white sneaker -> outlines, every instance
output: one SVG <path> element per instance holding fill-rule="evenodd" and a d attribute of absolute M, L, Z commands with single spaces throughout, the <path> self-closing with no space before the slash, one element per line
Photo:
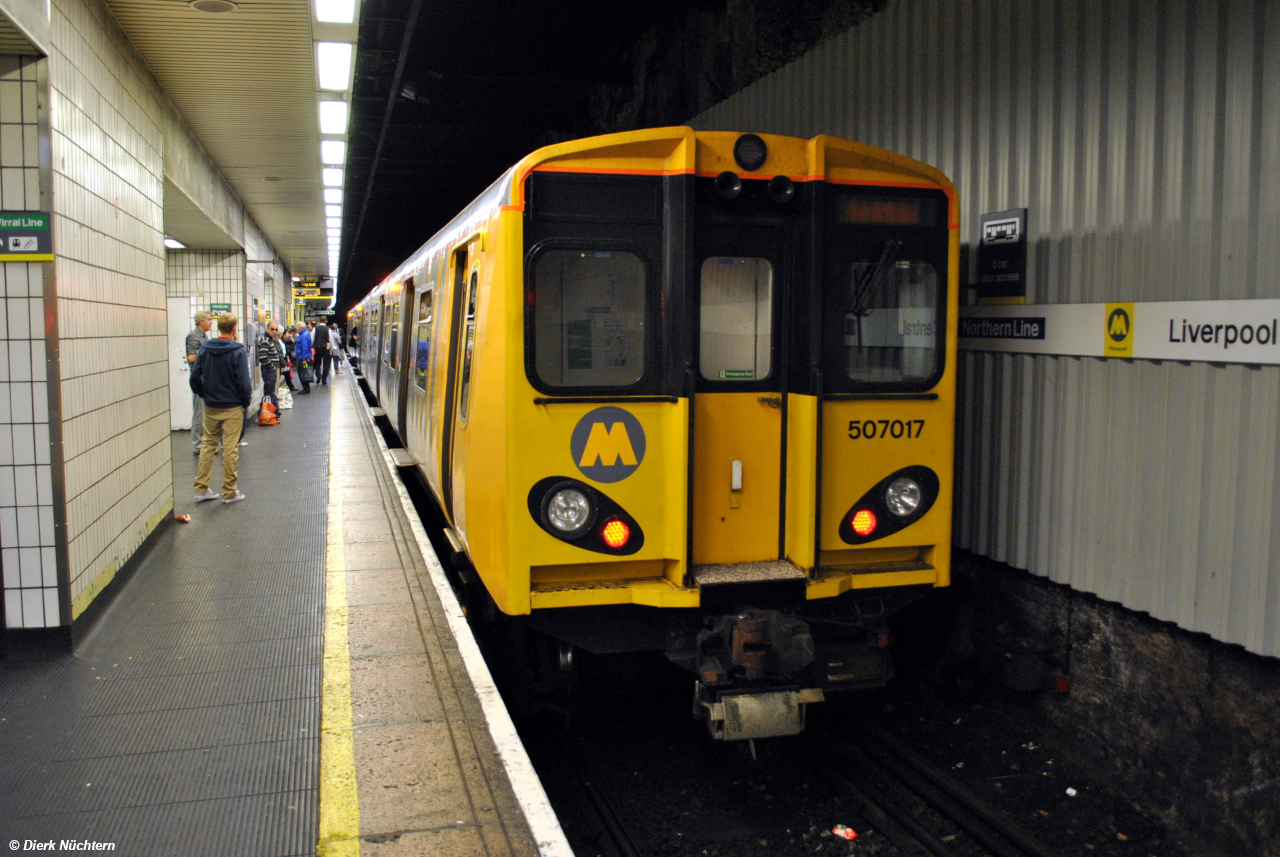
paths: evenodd
<path fill-rule="evenodd" d="M 195 500 L 197 501 L 214 500 L 220 497 L 219 493 L 208 489 L 202 493 L 195 494 Z"/>
<path fill-rule="evenodd" d="M 239 444 L 240 447 L 246 447 L 249 445 L 247 441 L 241 441 Z"/>
<path fill-rule="evenodd" d="M 230 504 L 239 502 L 247 498 L 242 492 L 238 491 L 230 498 L 221 499 L 223 504 Z"/>

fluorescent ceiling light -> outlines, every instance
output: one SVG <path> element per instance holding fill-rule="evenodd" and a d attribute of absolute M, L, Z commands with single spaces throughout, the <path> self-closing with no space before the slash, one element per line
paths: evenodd
<path fill-rule="evenodd" d="M 170 249 L 185 249 L 185 245 L 173 238 L 166 237 L 164 240 L 164 246 Z"/>
<path fill-rule="evenodd" d="M 340 188 L 330 188 L 324 190 L 324 200 L 326 203 L 337 204 L 341 204 L 343 200 L 343 190 Z"/>
<path fill-rule="evenodd" d="M 292 282 L 301 282 L 301 278 L 297 276 L 294 276 L 290 278 Z"/>
<path fill-rule="evenodd" d="M 346 101 L 336 100 L 328 100 L 319 102 L 319 124 L 321 133 L 339 135 L 347 133 L 349 107 Z"/>
<path fill-rule="evenodd" d="M 326 220 L 326 226 L 336 228 L 341 227 L 341 217 L 327 217 Z"/>
<path fill-rule="evenodd" d="M 332 217 L 334 216 L 341 217 L 341 205 L 325 205 L 325 215 Z"/>
<path fill-rule="evenodd" d="M 345 155 L 346 143 L 340 140 L 322 140 L 320 146 L 322 163 L 329 165 L 342 165 L 345 159 Z"/>
<path fill-rule="evenodd" d="M 323 184 L 328 187 L 341 187 L 343 183 L 343 170 L 340 168 L 324 168 L 322 171 Z"/>
<path fill-rule="evenodd" d="M 352 43 L 338 42 L 317 42 L 316 51 L 319 85 L 322 90 L 343 91 L 349 88 L 353 47 Z"/>
<path fill-rule="evenodd" d="M 338 23 L 354 23 L 355 0 L 315 0 L 314 4 L 316 20 L 321 22 Z"/>
<path fill-rule="evenodd" d="M 341 229 L 337 228 L 331 227 L 327 229 L 327 235 L 330 237 L 336 237 L 340 236 Z"/>

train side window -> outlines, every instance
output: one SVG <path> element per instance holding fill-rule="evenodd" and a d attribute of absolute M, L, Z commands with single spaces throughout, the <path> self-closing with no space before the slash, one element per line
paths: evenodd
<path fill-rule="evenodd" d="M 429 288 L 421 295 L 419 301 L 415 353 L 414 378 L 415 386 L 419 389 L 425 391 L 429 363 L 434 311 L 433 303 L 434 295 L 433 289 Z"/>
<path fill-rule="evenodd" d="M 473 361 L 476 330 L 476 309 L 478 285 L 478 272 L 473 270 L 470 280 L 464 333 L 465 337 L 460 396 L 460 419 L 462 424 L 466 424 L 469 408 L 469 395 L 473 370 Z"/>
<path fill-rule="evenodd" d="M 628 251 L 552 250 L 539 254 L 533 267 L 534 333 L 535 370 L 541 382 L 554 387 L 624 387 L 638 383 L 645 374 L 646 266 L 639 256 Z"/>
<path fill-rule="evenodd" d="M 700 278 L 700 341 L 699 362 L 701 375 L 708 380 L 751 380 L 767 378 L 771 374 L 773 286 L 773 269 L 769 260 L 763 258 L 718 256 L 707 258 L 702 264 Z"/>
<path fill-rule="evenodd" d="M 927 262 L 905 259 L 891 261 L 883 258 L 854 261 L 847 270 L 848 301 L 845 309 L 844 340 L 847 375 L 855 381 L 884 382 L 910 381 L 930 378 L 936 371 L 938 358 L 938 278 L 934 267 Z"/>
<path fill-rule="evenodd" d="M 399 347 L 398 338 L 400 323 L 401 302 L 397 300 L 397 303 L 391 306 L 387 314 L 387 327 L 388 331 L 386 339 L 387 345 L 387 350 L 384 362 L 394 370 L 399 370 Z"/>

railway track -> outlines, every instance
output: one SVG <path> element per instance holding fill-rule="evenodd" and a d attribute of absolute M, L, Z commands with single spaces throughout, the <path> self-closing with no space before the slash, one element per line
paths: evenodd
<path fill-rule="evenodd" d="M 567 739 L 561 749 L 581 788 L 589 801 L 602 832 L 607 835 L 608 843 L 602 842 L 603 837 L 597 837 L 596 843 L 607 857 L 608 851 L 603 845 L 609 844 L 618 857 L 646 857 L 637 847 L 632 837 L 619 818 L 593 770 Z"/>
<path fill-rule="evenodd" d="M 979 853 L 1000 857 L 1058 857 L 1057 853 L 1012 823 L 1004 814 L 952 780 L 948 775 L 883 729 L 867 722 L 858 722 L 852 727 L 853 746 L 834 752 L 841 770 L 829 769 L 829 778 L 856 802 L 869 822 L 903 853 L 915 857 L 955 857 Z M 923 818 L 937 818 L 940 824 L 929 825 Z M 964 832 L 964 840 L 957 842 L 956 828 Z M 846 769 L 860 772 L 853 777 L 846 775 Z M 936 830 L 945 825 L 946 833 Z M 922 805 L 927 811 L 917 812 Z"/>

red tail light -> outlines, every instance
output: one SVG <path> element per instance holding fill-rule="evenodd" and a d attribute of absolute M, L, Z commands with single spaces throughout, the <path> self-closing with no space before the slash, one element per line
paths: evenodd
<path fill-rule="evenodd" d="M 626 523 L 620 520 L 615 519 L 606 523 L 602 531 L 602 537 L 605 542 L 610 548 L 617 549 L 621 548 L 626 545 L 630 538 L 630 530 Z"/>
<path fill-rule="evenodd" d="M 871 535 L 876 529 L 878 522 L 874 513 L 868 509 L 860 509 L 855 512 L 852 518 L 851 525 L 854 532 L 863 537 Z"/>

